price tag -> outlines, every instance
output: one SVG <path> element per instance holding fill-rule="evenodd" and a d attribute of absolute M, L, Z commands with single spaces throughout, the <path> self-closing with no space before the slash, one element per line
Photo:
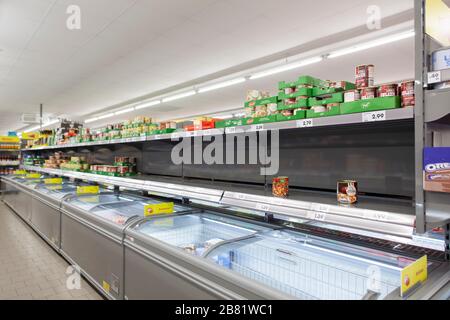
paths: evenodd
<path fill-rule="evenodd" d="M 155 135 L 154 138 L 156 140 L 160 140 L 161 139 L 161 135 Z"/>
<path fill-rule="evenodd" d="M 309 211 L 307 214 L 307 218 L 312 220 L 321 221 L 325 221 L 326 219 L 327 214 L 323 212 L 321 212 Z"/>
<path fill-rule="evenodd" d="M 400 294 L 402 298 L 406 295 L 418 285 L 426 281 L 427 280 L 428 272 L 427 268 L 428 266 L 427 257 L 426 255 L 421 258 L 417 260 L 401 270 L 401 283 Z"/>
<path fill-rule="evenodd" d="M 209 129 L 205 130 L 204 129 L 202 133 L 204 136 L 208 136 L 211 135 L 211 130 Z"/>
<path fill-rule="evenodd" d="M 297 123 L 297 127 L 300 128 L 305 128 L 312 127 L 314 126 L 314 122 L 313 119 L 305 119 L 301 120 L 298 120 Z"/>
<path fill-rule="evenodd" d="M 92 194 L 98 194 L 99 192 L 99 186 L 77 186 L 77 195 Z"/>
<path fill-rule="evenodd" d="M 225 129 L 226 134 L 234 134 L 236 131 L 236 127 L 229 127 Z"/>
<path fill-rule="evenodd" d="M 269 204 L 257 203 L 256 206 L 256 208 L 258 211 L 269 212 L 271 207 Z"/>
<path fill-rule="evenodd" d="M 44 184 L 62 184 L 63 182 L 62 178 L 47 178 L 49 179 L 44 179 Z"/>
<path fill-rule="evenodd" d="M 144 215 L 145 217 L 150 216 L 162 214 L 172 214 L 174 211 L 174 203 L 172 202 L 166 202 L 168 203 L 149 204 L 145 205 L 144 208 Z"/>
<path fill-rule="evenodd" d="M 237 195 L 236 193 L 236 197 L 241 200 L 244 200 L 245 199 L 245 195 L 243 194 L 238 193 Z"/>
<path fill-rule="evenodd" d="M 28 174 L 26 175 L 26 179 L 39 179 L 41 176 L 41 174 L 37 173 L 31 173 L 33 174 Z"/>
<path fill-rule="evenodd" d="M 263 124 L 260 124 L 256 125 L 252 125 L 251 127 L 251 131 L 261 131 L 265 130 L 264 126 Z"/>
<path fill-rule="evenodd" d="M 362 114 L 362 122 L 368 122 L 383 121 L 387 120 L 386 113 L 386 111 L 384 110 L 383 111 L 367 112 Z"/>
<path fill-rule="evenodd" d="M 13 172 L 15 173 L 13 174 L 18 175 L 25 175 L 27 174 L 26 170 L 17 170 Z"/>
<path fill-rule="evenodd" d="M 428 84 L 432 84 L 441 82 L 441 71 L 433 71 L 428 73 Z"/>

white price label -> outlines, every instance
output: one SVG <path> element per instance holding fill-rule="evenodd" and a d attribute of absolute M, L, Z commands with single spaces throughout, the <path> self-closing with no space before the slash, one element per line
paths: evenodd
<path fill-rule="evenodd" d="M 238 194 L 240 193 L 236 194 L 236 197 L 241 200 L 244 200 L 245 199 L 245 195 L 243 194 Z"/>
<path fill-rule="evenodd" d="M 211 130 L 209 129 L 205 130 L 203 130 L 202 133 L 202 135 L 207 136 L 211 135 Z"/>
<path fill-rule="evenodd" d="M 261 131 L 265 130 L 264 127 L 264 125 L 263 124 L 259 124 L 257 125 L 252 125 L 251 127 L 251 131 Z"/>
<path fill-rule="evenodd" d="M 375 219 L 379 221 L 387 221 L 388 219 L 388 215 L 386 213 L 380 212 L 378 212 L 374 214 Z"/>
<path fill-rule="evenodd" d="M 259 211 L 267 212 L 270 211 L 270 205 L 261 203 L 257 203 L 256 205 L 256 209 Z"/>
<path fill-rule="evenodd" d="M 160 140 L 161 139 L 161 135 L 155 135 L 154 138 L 156 140 Z"/>
<path fill-rule="evenodd" d="M 432 84 L 441 82 L 441 71 L 433 71 L 428 73 L 428 84 Z"/>
<path fill-rule="evenodd" d="M 326 220 L 327 214 L 323 212 L 308 211 L 307 218 L 313 220 L 320 221 L 324 221 Z"/>
<path fill-rule="evenodd" d="M 362 121 L 365 122 L 383 121 L 387 120 L 386 113 L 386 111 L 384 110 L 383 111 L 367 112 L 362 114 Z"/>
<path fill-rule="evenodd" d="M 298 120 L 297 123 L 297 127 L 300 128 L 305 128 L 312 127 L 314 126 L 314 122 L 313 119 L 305 119 L 301 120 Z"/>
<path fill-rule="evenodd" d="M 230 127 L 226 128 L 225 132 L 227 133 L 225 134 L 234 134 L 236 131 L 236 127 Z"/>
<path fill-rule="evenodd" d="M 187 133 L 186 131 L 186 136 L 189 137 L 193 137 L 197 136 L 197 132 L 195 131 L 188 131 Z"/>

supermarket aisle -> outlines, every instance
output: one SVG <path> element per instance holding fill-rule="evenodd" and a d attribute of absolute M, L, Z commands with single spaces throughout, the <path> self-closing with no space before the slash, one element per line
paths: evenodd
<path fill-rule="evenodd" d="M 82 280 L 81 285 L 81 289 L 75 290 L 71 290 L 67 289 L 66 284 L 67 276 L 65 272 L 69 264 L 52 249 L 28 226 L 4 204 L 0 201 L 0 299 L 32 299 L 41 300 L 45 299 L 66 300 L 78 299 L 85 300 L 98 300 L 102 298 L 86 281 Z"/>

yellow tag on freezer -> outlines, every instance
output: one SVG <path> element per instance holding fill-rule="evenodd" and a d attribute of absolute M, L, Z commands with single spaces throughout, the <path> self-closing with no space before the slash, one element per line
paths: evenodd
<path fill-rule="evenodd" d="M 77 186 L 77 195 L 90 194 L 98 194 L 99 192 L 99 186 Z"/>
<path fill-rule="evenodd" d="M 166 203 L 152 204 L 148 204 L 144 206 L 144 216 L 149 216 L 163 214 L 172 214 L 174 211 L 174 203 L 172 202 L 168 202 Z"/>
<path fill-rule="evenodd" d="M 44 183 L 47 184 L 62 184 L 63 182 L 62 178 L 47 178 L 49 179 L 44 179 Z"/>
<path fill-rule="evenodd" d="M 409 291 L 413 288 L 420 283 L 427 281 L 427 257 L 426 255 L 412 263 L 406 267 L 401 271 L 401 295 L 402 297 Z"/>
<path fill-rule="evenodd" d="M 41 176 L 41 174 L 37 173 L 33 173 L 31 174 L 27 174 L 26 177 L 28 179 L 39 179 Z"/>
<path fill-rule="evenodd" d="M 26 175 L 27 173 L 27 171 L 25 170 L 18 170 L 14 171 L 14 174 L 17 175 Z"/>

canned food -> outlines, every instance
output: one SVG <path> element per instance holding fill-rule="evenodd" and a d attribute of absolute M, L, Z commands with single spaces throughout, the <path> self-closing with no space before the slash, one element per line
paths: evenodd
<path fill-rule="evenodd" d="M 363 88 L 372 87 L 374 84 L 374 65 L 360 65 L 355 68 L 355 83 L 357 88 Z"/>
<path fill-rule="evenodd" d="M 252 107 L 246 107 L 244 110 L 245 116 L 246 118 L 253 117 L 254 113 L 254 108 Z"/>
<path fill-rule="evenodd" d="M 342 180 L 344 181 L 339 181 L 337 184 L 337 199 L 339 203 L 348 204 L 356 203 L 357 201 L 357 197 L 358 191 L 357 186 L 357 182 L 353 180 Z"/>
<path fill-rule="evenodd" d="M 365 88 L 361 89 L 361 100 L 373 99 L 376 98 L 376 93 L 377 89 L 373 87 L 367 87 L 369 88 Z"/>
<path fill-rule="evenodd" d="M 413 106 L 415 105 L 415 82 L 413 81 L 409 81 L 401 83 L 400 88 L 401 101 L 402 107 Z"/>
<path fill-rule="evenodd" d="M 311 109 L 312 110 L 316 113 L 326 112 L 327 110 L 326 106 L 320 105 L 318 106 L 312 106 Z"/>
<path fill-rule="evenodd" d="M 296 102 L 301 101 L 299 100 L 304 100 L 310 98 L 307 96 L 300 96 L 296 97 Z"/>
<path fill-rule="evenodd" d="M 272 103 L 267 105 L 267 110 L 268 114 L 277 114 L 278 112 L 278 105 L 276 103 Z"/>
<path fill-rule="evenodd" d="M 352 102 L 356 101 L 361 100 L 361 95 L 359 90 L 349 90 L 344 93 L 344 102 Z"/>
<path fill-rule="evenodd" d="M 398 85 L 396 84 L 386 84 L 388 85 L 383 85 L 379 87 L 378 93 L 379 97 L 390 97 L 397 96 L 398 90 Z"/>
<path fill-rule="evenodd" d="M 313 88 L 314 86 L 310 84 L 301 84 L 297 86 L 298 89 L 305 88 Z"/>
<path fill-rule="evenodd" d="M 292 116 L 293 114 L 293 110 L 282 110 L 281 113 L 282 115 L 287 117 L 288 116 Z"/>
<path fill-rule="evenodd" d="M 117 169 L 117 171 L 118 173 L 123 175 L 124 174 L 128 173 L 129 171 L 129 167 L 127 166 L 119 166 Z"/>
<path fill-rule="evenodd" d="M 256 106 L 255 109 L 254 116 L 257 117 L 264 117 L 268 115 L 267 108 L 267 106 L 265 105 L 259 105 L 261 106 Z"/>
<path fill-rule="evenodd" d="M 326 106 L 328 110 L 334 107 L 336 107 L 340 106 L 340 103 L 330 103 L 326 105 Z"/>
<path fill-rule="evenodd" d="M 272 189 L 273 196 L 278 197 L 282 197 L 284 198 L 288 196 L 289 192 L 289 178 L 287 177 L 275 177 L 277 178 L 273 178 Z"/>

